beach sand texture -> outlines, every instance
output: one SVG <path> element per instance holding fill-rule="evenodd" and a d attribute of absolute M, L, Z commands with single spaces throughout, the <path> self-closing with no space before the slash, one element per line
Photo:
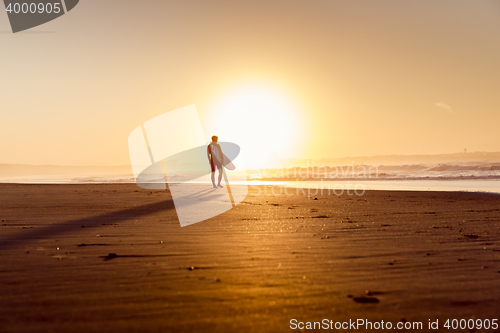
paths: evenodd
<path fill-rule="evenodd" d="M 500 196 L 480 193 L 367 191 L 364 196 L 334 195 L 272 195 L 266 186 L 252 186 L 244 202 L 224 214 L 197 224 L 181 228 L 169 192 L 144 190 L 132 184 L 84 185 L 30 185 L 0 184 L 0 332 L 290 332 L 290 320 L 307 321 L 368 319 L 372 321 L 421 321 L 426 329 L 428 320 L 500 318 Z"/>

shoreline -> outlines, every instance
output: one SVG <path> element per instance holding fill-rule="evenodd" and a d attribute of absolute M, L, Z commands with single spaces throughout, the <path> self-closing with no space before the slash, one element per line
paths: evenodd
<path fill-rule="evenodd" d="M 250 187 L 269 186 L 293 188 L 315 189 L 324 190 L 330 189 L 332 192 L 336 189 L 352 190 L 357 189 L 367 191 L 407 191 L 430 192 L 456 192 L 487 193 L 500 194 L 500 180 L 483 180 L 467 179 L 465 180 L 372 180 L 351 182 L 351 180 L 335 181 L 309 181 L 305 180 L 285 181 L 269 181 L 249 180 L 246 184 Z M 78 182 L 7 182 L 0 180 L 0 185 L 135 185 L 134 181 L 126 182 L 114 182 L 112 181 Z M 245 182 L 237 181 L 229 185 L 234 186 L 238 186 L 245 185 Z M 211 184 L 208 182 L 201 182 L 198 184 Z M 182 184 L 179 182 L 171 182 L 171 184 Z"/>

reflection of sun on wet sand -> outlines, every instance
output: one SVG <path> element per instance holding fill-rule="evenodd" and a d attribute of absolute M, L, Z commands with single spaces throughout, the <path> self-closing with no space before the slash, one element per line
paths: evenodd
<path fill-rule="evenodd" d="M 367 191 L 363 196 L 265 196 L 261 187 L 251 187 L 251 193 L 243 203 L 220 216 L 198 224 L 180 228 L 169 192 L 141 190 L 134 185 L 0 185 L 0 285 L 0 331 L 142 332 L 147 331 L 182 332 L 248 332 L 255 331 L 278 332 L 290 330 L 290 320 L 307 321 L 365 319 L 376 321 L 421 321 L 425 329 L 429 319 L 492 319 L 498 317 L 498 303 L 500 296 L 500 196 L 476 193 Z"/>

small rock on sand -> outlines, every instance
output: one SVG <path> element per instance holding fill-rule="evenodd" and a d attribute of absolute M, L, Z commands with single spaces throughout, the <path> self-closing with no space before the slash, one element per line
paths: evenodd
<path fill-rule="evenodd" d="M 105 260 L 109 260 L 117 258 L 119 256 L 115 253 L 109 253 L 105 258 Z"/>

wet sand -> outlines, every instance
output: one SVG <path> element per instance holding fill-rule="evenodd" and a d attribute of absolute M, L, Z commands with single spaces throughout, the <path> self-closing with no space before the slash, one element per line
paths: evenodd
<path fill-rule="evenodd" d="M 180 227 L 169 192 L 143 190 L 134 185 L 28 185 L 0 184 L 0 332 L 291 332 L 290 320 L 307 321 L 365 319 L 397 323 L 401 320 L 423 322 L 425 332 L 429 319 L 440 321 L 440 331 L 450 331 L 441 327 L 446 319 L 500 319 L 500 196 L 491 194 L 448 192 L 412 192 L 368 191 L 363 196 L 335 195 L 265 195 L 263 186 L 253 187 L 244 202 L 222 215 L 188 227 Z"/>

